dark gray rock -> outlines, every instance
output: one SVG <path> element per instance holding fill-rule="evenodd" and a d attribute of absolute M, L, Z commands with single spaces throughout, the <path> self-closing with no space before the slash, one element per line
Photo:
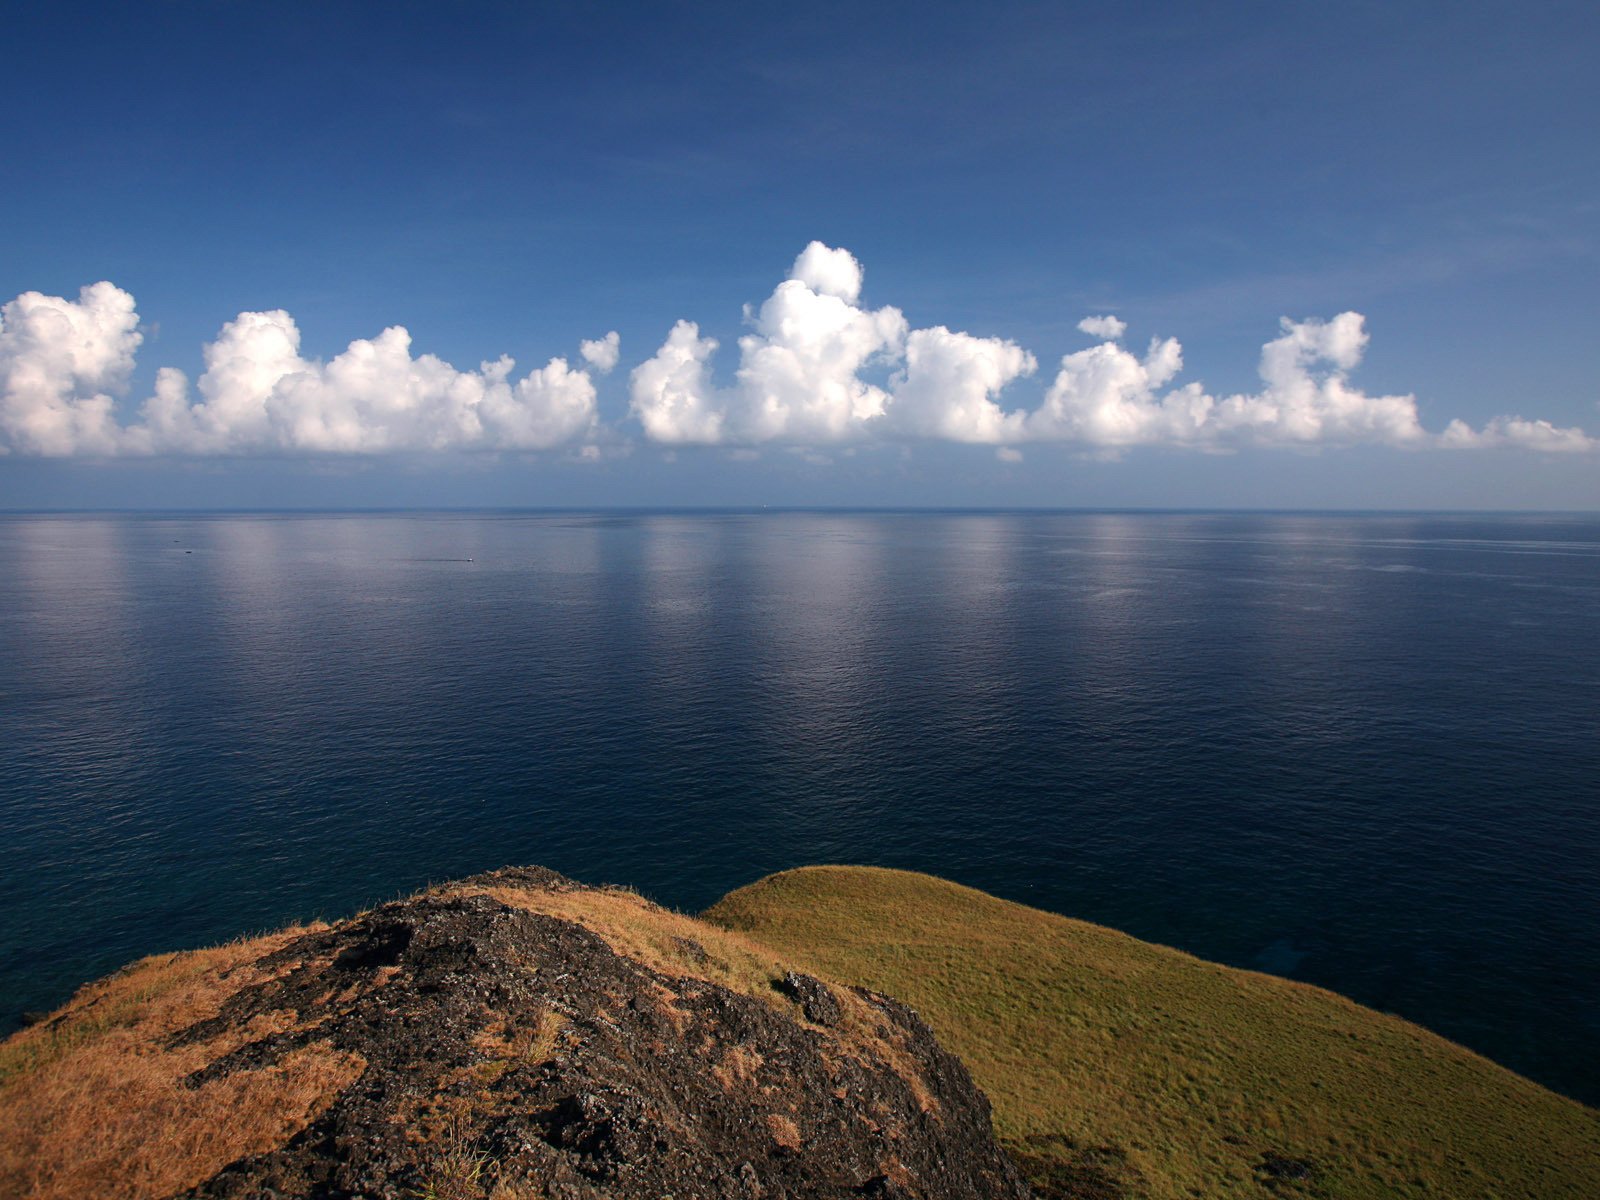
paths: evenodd
<path fill-rule="evenodd" d="M 863 990 L 840 995 L 822 981 L 795 972 L 773 982 L 796 1006 L 771 1003 L 620 955 L 589 928 L 479 896 L 448 892 L 401 901 L 300 939 L 260 961 L 280 976 L 237 992 L 218 1015 L 176 1036 L 199 1042 L 258 1018 L 291 1031 L 259 1038 L 205 1067 L 190 1082 L 268 1066 L 300 1046 L 319 1040 L 362 1057 L 366 1068 L 313 1123 L 280 1147 L 232 1164 L 185 1195 L 195 1198 L 492 1197 L 568 1196 L 575 1199 L 680 1197 L 779 1198 L 864 1196 L 1001 1200 L 1029 1193 L 992 1135 L 988 1102 L 915 1014 L 891 999 Z M 530 867 L 474 878 L 469 884 L 569 891 L 585 889 L 553 873 Z"/>
<path fill-rule="evenodd" d="M 842 1018 L 839 1002 L 827 985 L 812 976 L 789 970 L 780 982 L 774 984 L 775 988 L 799 1003 L 806 1019 L 816 1024 L 828 1027 L 836 1026 Z"/>

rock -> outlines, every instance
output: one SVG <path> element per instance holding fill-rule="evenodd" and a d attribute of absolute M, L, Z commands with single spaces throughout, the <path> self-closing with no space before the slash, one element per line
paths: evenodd
<path fill-rule="evenodd" d="M 274 1148 L 231 1164 L 184 1195 L 199 1198 L 391 1196 L 630 1198 L 876 1196 L 898 1200 L 1019 1200 L 1030 1193 L 993 1137 L 987 1100 L 912 1011 L 877 993 L 839 988 L 793 970 L 746 995 L 714 980 L 712 942 L 680 937 L 672 958 L 624 954 L 580 917 L 586 896 L 617 898 L 531 867 L 481 876 L 302 936 L 254 963 L 255 980 L 230 996 L 216 1015 L 184 1029 L 172 1040 L 207 1045 L 224 1030 L 266 1030 L 193 1074 L 190 1085 L 271 1066 L 314 1040 L 361 1058 L 361 1073 L 310 1124 Z M 560 898 L 565 919 L 516 901 L 518 894 Z M 648 903 L 633 899 L 642 921 L 654 920 Z"/>
<path fill-rule="evenodd" d="M 1257 1173 L 1269 1186 L 1278 1181 L 1303 1182 L 1309 1180 L 1315 1172 L 1312 1163 L 1306 1160 L 1288 1157 L 1272 1151 L 1266 1151 L 1261 1154 L 1261 1160 L 1257 1167 Z"/>
<path fill-rule="evenodd" d="M 775 988 L 800 1003 L 806 1019 L 816 1024 L 828 1027 L 836 1026 L 841 1018 L 841 1010 L 838 1001 L 826 985 L 814 977 L 789 970 Z"/>
<path fill-rule="evenodd" d="M 692 963 L 702 966 L 709 962 L 709 956 L 702 945 L 694 939 L 675 935 L 672 939 L 673 945 L 687 957 Z"/>

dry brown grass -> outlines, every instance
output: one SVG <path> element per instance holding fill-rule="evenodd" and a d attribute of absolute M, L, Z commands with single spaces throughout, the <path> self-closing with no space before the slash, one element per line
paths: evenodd
<path fill-rule="evenodd" d="M 736 1044 L 727 1048 L 712 1068 L 712 1074 L 726 1094 L 735 1094 L 755 1084 L 759 1070 L 764 1062 L 763 1056 L 752 1047 Z"/>
<path fill-rule="evenodd" d="M 870 1047 L 880 1059 L 907 1083 L 921 1112 L 937 1116 L 939 1112 L 938 1102 L 926 1084 L 907 1046 L 906 1034 L 891 1025 L 887 1017 L 865 999 L 850 990 L 841 988 L 834 991 L 841 1001 L 842 1027 L 854 1042 Z"/>
<path fill-rule="evenodd" d="M 310 1043 L 263 1070 L 239 1070 L 192 1088 L 184 1080 L 249 1041 L 292 1031 L 304 1039 L 357 992 L 332 990 L 307 1012 L 276 1011 L 204 1042 L 174 1043 L 173 1035 L 217 1015 L 230 995 L 270 977 L 256 962 L 309 931 L 298 928 L 210 949 L 148 958 L 84 989 L 52 1018 L 0 1044 L 0 1197 L 4 1200 L 131 1200 L 170 1195 L 208 1178 L 227 1163 L 281 1144 L 320 1114 L 366 1065 L 324 1041 Z M 692 1037 L 694 1019 L 670 981 L 688 978 L 718 985 L 791 1015 L 793 1004 L 773 987 L 790 965 L 751 937 L 666 910 L 625 889 L 544 890 L 507 887 L 445 888 L 437 894 L 484 894 L 506 904 L 584 926 L 621 954 L 665 976 L 650 983 L 666 1018 L 682 1037 Z M 538 1065 L 558 1053 L 569 1020 L 550 1008 L 531 1022 L 489 1024 L 473 1041 L 485 1061 L 463 1069 L 461 1081 L 478 1084 L 472 1096 L 435 1095 L 401 1118 L 407 1137 L 425 1154 L 426 1196 L 517 1199 L 520 1184 L 491 1177 L 465 1135 L 494 1078 L 518 1063 Z M 871 1003 L 837 987 L 843 1015 L 825 1052 L 834 1058 L 886 1065 L 903 1077 L 926 1112 L 937 1110 L 902 1034 Z M 719 1056 L 707 1047 L 719 1080 L 730 1091 L 756 1086 L 761 1057 L 751 1048 L 735 1047 Z M 777 1144 L 799 1146 L 799 1130 L 781 1122 L 771 1128 Z M 271 973 L 281 975 L 304 963 L 288 962 Z M 389 966 L 374 983 L 380 987 L 397 969 Z"/>
<path fill-rule="evenodd" d="M 774 1143 L 789 1152 L 797 1152 L 804 1146 L 799 1128 L 794 1120 L 782 1114 L 773 1113 L 768 1115 L 767 1120 L 768 1129 Z"/>
<path fill-rule="evenodd" d="M 793 965 L 750 936 L 663 908 L 627 888 L 551 890 L 476 885 L 466 888 L 444 888 L 445 894 L 486 895 L 506 905 L 581 924 L 601 937 L 614 951 L 667 975 L 699 979 L 754 998 L 779 1011 L 790 1012 L 793 1004 L 773 987 Z M 937 1115 L 938 1107 L 905 1044 L 904 1036 L 893 1029 L 882 1013 L 847 989 L 834 985 L 844 1015 L 836 1034 L 859 1058 L 884 1064 L 904 1079 L 923 1112 Z M 726 1066 L 718 1065 L 718 1078 L 727 1087 L 737 1081 Z M 665 1010 L 675 1024 L 678 1011 L 669 1001 Z"/>
<path fill-rule="evenodd" d="M 424 1184 L 417 1200 L 482 1200 L 485 1194 L 485 1176 L 489 1161 L 488 1156 L 462 1141 L 452 1140 L 439 1149 L 426 1165 L 423 1172 Z"/>
<path fill-rule="evenodd" d="M 498 1018 L 472 1038 L 472 1046 L 498 1065 L 510 1066 L 520 1061 L 533 1065 L 539 1065 L 550 1060 L 558 1050 L 562 1035 L 570 1022 L 567 1017 L 551 1008 L 541 1008 L 532 1026 L 514 1024 Z"/>
<path fill-rule="evenodd" d="M 758 999 L 779 1010 L 789 1003 L 771 987 L 787 968 L 766 948 L 740 934 L 716 928 L 656 905 L 628 889 L 616 888 L 551 891 L 500 886 L 463 888 L 445 890 L 452 895 L 486 895 L 506 905 L 581 924 L 601 937 L 615 951 L 666 975 L 701 979 Z"/>
<path fill-rule="evenodd" d="M 232 1160 L 276 1146 L 314 1118 L 364 1067 L 358 1058 L 316 1042 L 259 1071 L 238 1071 L 192 1089 L 185 1078 L 246 1042 L 295 1026 L 292 1014 L 274 1014 L 206 1043 L 171 1045 L 171 1035 L 216 1015 L 229 995 L 268 976 L 253 963 L 306 932 L 297 929 L 200 951 L 151 957 L 84 989 L 46 1022 L 15 1035 L 0 1050 L 0 1194 L 11 1200 L 137 1200 L 171 1195 L 207 1178 Z"/>

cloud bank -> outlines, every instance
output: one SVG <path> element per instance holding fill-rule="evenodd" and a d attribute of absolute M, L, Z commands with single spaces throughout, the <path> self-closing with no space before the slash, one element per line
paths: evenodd
<path fill-rule="evenodd" d="M 1038 407 L 1006 410 L 998 397 L 1009 384 L 1038 370 L 1033 355 L 1007 339 L 979 337 L 940 326 L 911 330 L 899 309 L 861 306 L 862 267 L 848 252 L 814 242 L 798 257 L 790 274 L 752 318 L 753 333 L 741 338 L 735 387 L 719 389 L 712 383 L 711 362 L 718 343 L 681 320 L 655 355 L 632 372 L 632 411 L 652 440 L 670 444 L 823 443 L 878 438 L 921 438 L 1004 446 L 1057 441 L 1111 453 L 1138 446 L 1167 446 L 1219 451 L 1245 447 L 1385 445 L 1415 448 L 1521 447 L 1547 451 L 1594 451 L 1598 443 L 1580 431 L 1515 417 L 1499 417 L 1477 432 L 1458 420 L 1440 436 L 1425 432 L 1412 395 L 1370 395 L 1348 382 L 1369 341 L 1361 314 L 1345 312 L 1329 320 L 1282 321 L 1280 334 L 1261 348 L 1259 391 L 1218 397 L 1196 382 L 1169 388 L 1183 368 L 1182 346 L 1175 338 L 1153 339 L 1141 355 L 1120 345 L 1128 325 L 1109 313 L 1086 317 L 1076 326 L 1100 344 L 1064 356 Z M 874 366 L 889 371 L 880 386 L 863 378 Z"/>
<path fill-rule="evenodd" d="M 628 375 L 629 413 L 647 440 L 665 446 L 825 448 L 850 443 L 936 441 L 993 446 L 1002 462 L 1019 462 L 1025 444 L 1058 443 L 1110 455 L 1145 445 L 1218 452 L 1248 447 L 1388 446 L 1452 451 L 1512 447 L 1552 453 L 1600 452 L 1600 441 L 1579 430 L 1515 416 L 1495 417 L 1478 430 L 1457 419 L 1436 435 L 1423 429 L 1414 395 L 1371 395 L 1350 383 L 1369 338 L 1360 313 L 1282 323 L 1260 352 L 1258 391 L 1216 396 L 1198 382 L 1179 383 L 1184 350 L 1176 338 L 1152 338 L 1141 352 L 1122 344 L 1128 325 L 1111 313 L 1086 316 L 1076 327 L 1099 342 L 1063 356 L 1034 407 L 1005 405 L 1002 394 L 1040 369 L 1035 356 L 1012 340 L 932 326 L 914 329 L 899 308 L 864 305 L 862 265 L 846 250 L 811 242 L 758 310 L 747 309 L 732 384 L 718 385 L 712 365 L 720 346 L 691 320 L 678 320 L 658 349 Z M 600 432 L 595 381 L 621 362 L 618 332 L 580 343 L 581 370 L 559 357 L 519 378 L 509 356 L 463 371 L 431 354 L 413 355 L 410 334 L 399 325 L 355 342 L 327 362 L 303 357 L 296 321 L 284 310 L 240 313 L 203 350 L 204 370 L 192 386 L 183 372 L 166 366 L 126 424 L 117 417 L 142 339 L 133 297 L 109 282 L 84 287 L 75 301 L 29 291 L 0 307 L 0 454 L 103 457 L 119 455 L 380 454 L 407 451 L 539 451 L 588 440 Z"/>
<path fill-rule="evenodd" d="M 0 308 L 0 450 L 47 456 L 135 454 L 228 455 L 282 452 L 361 454 L 462 449 L 542 450 L 568 443 L 592 431 L 597 420 L 595 387 L 587 372 L 573 369 L 560 357 L 516 380 L 513 359 L 504 357 L 463 372 L 433 355 L 412 356 L 410 333 L 398 325 L 356 342 L 325 364 L 300 355 L 300 333 L 291 315 L 282 311 L 241 313 L 204 350 L 205 369 L 192 396 L 188 379 L 179 369 L 162 368 L 134 423 L 119 426 L 110 394 L 127 382 L 141 338 L 132 295 L 104 282 L 83 289 L 77 302 L 28 292 Z M 618 350 L 615 333 L 595 344 L 600 360 Z"/>
<path fill-rule="evenodd" d="M 1177 339 L 1153 340 L 1141 358 L 1112 341 L 1066 356 L 1041 406 L 1024 418 L 1026 432 L 1033 440 L 1077 442 L 1111 450 L 1140 445 L 1168 445 L 1223 449 L 1239 446 L 1348 445 L 1371 443 L 1416 447 L 1431 440 L 1420 425 L 1414 396 L 1372 396 L 1350 386 L 1346 374 L 1360 363 L 1367 341 L 1362 315 L 1348 311 L 1328 321 L 1282 321 L 1282 334 L 1262 347 L 1259 372 L 1264 385 L 1260 392 L 1217 398 L 1196 383 L 1161 391 L 1183 369 L 1182 348 Z"/>

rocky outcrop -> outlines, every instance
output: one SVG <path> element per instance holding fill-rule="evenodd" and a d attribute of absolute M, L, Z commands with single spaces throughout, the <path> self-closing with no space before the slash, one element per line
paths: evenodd
<path fill-rule="evenodd" d="M 174 1034 L 174 1040 L 235 1046 L 185 1081 L 195 1088 L 238 1072 L 260 1071 L 315 1044 L 361 1064 L 360 1074 L 284 1144 L 232 1163 L 184 1194 L 212 1198 L 361 1197 L 508 1200 L 524 1197 L 617 1198 L 1026 1197 L 1027 1189 L 993 1138 L 987 1102 L 958 1060 L 941 1048 L 916 1014 L 890 998 L 780 969 L 754 974 L 684 927 L 691 923 L 625 893 L 582 887 L 549 872 L 527 868 L 477 877 L 295 938 L 251 965 L 250 983 L 229 996 L 214 1015 Z M 586 906 L 609 914 L 604 921 L 583 920 Z M 219 1034 L 251 1030 L 248 1041 Z"/>

